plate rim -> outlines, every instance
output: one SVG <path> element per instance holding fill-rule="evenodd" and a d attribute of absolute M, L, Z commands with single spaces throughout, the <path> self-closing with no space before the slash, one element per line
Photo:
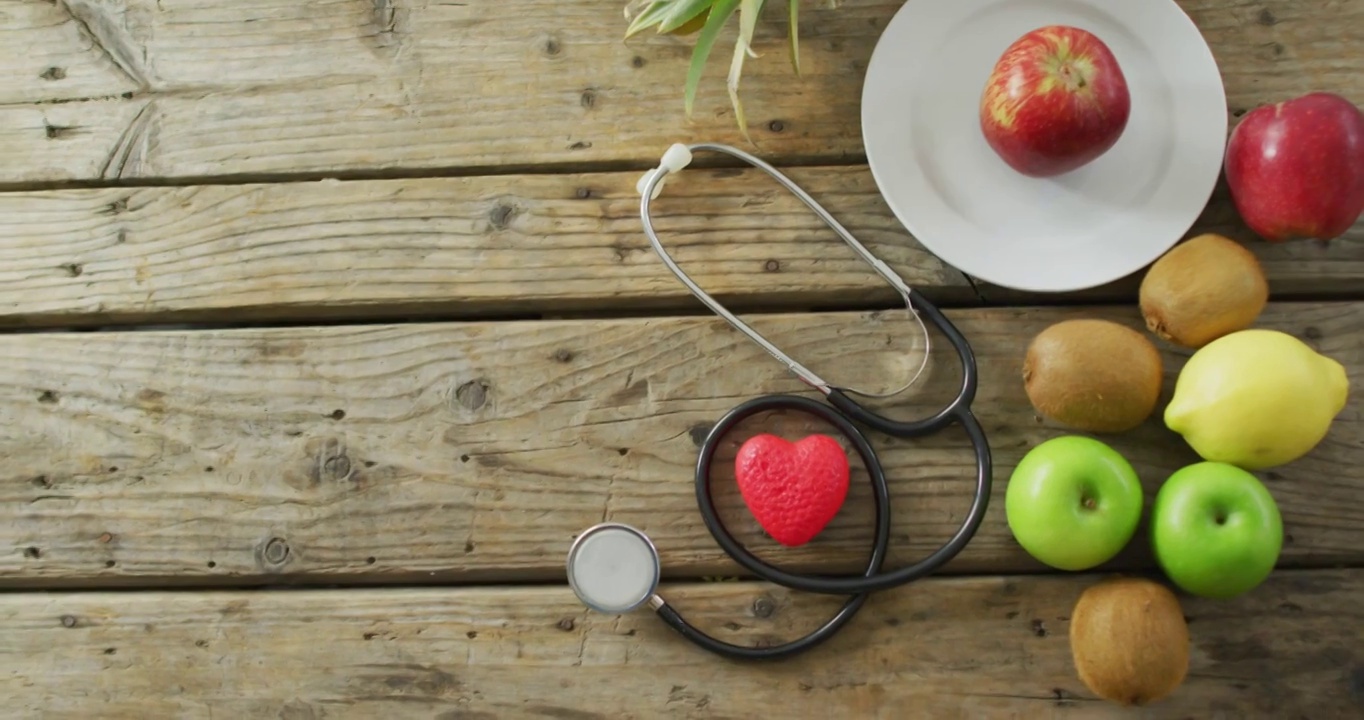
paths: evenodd
<path fill-rule="evenodd" d="M 860 99 L 860 127 L 866 160 L 879 194 L 903 227 L 921 247 L 947 266 L 973 279 L 1011 290 L 1033 293 L 1065 294 L 1096 288 L 1124 279 L 1148 267 L 1171 249 L 1183 241 L 1207 207 L 1222 177 L 1225 160 L 1226 138 L 1232 124 L 1227 114 L 1227 95 L 1224 77 L 1219 63 L 1200 27 L 1176 0 L 1160 0 L 1161 7 L 1155 8 L 1157 0 L 1143 0 L 1144 4 L 1156 11 L 1169 13 L 1191 31 L 1199 41 L 1191 46 L 1207 64 L 1203 68 L 1212 68 L 1216 83 L 1216 104 L 1225 110 L 1219 116 L 1220 150 L 1206 186 L 1197 193 L 1199 210 L 1167 241 L 1160 244 L 1154 255 L 1140 264 L 1113 274 L 1095 274 L 1080 283 L 1027 283 L 993 277 L 962 267 L 947 259 L 931 246 L 908 218 L 910 213 L 891 197 L 883 171 L 877 169 L 878 162 L 867 141 L 872 134 L 867 131 L 870 123 L 868 97 L 877 90 L 872 83 L 875 69 L 891 44 L 892 30 L 903 14 L 921 9 L 928 0 L 905 0 L 881 33 L 868 60 L 862 84 Z M 1097 0 L 1069 0 L 1075 3 L 1099 10 L 1110 10 Z M 962 0 L 937 0 L 954 4 Z M 1160 184 L 1171 182 L 1167 177 Z"/>

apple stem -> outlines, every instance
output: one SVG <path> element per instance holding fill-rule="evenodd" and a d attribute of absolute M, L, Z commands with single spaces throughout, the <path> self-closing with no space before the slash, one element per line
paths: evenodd
<path fill-rule="evenodd" d="M 1058 69 L 1058 73 L 1065 82 L 1071 85 L 1076 89 L 1082 89 L 1086 87 L 1087 83 L 1084 74 L 1078 71 L 1072 62 L 1064 61 Z"/>

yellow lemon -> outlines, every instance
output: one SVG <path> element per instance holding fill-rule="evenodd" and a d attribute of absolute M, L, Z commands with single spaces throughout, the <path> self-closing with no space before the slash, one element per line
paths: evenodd
<path fill-rule="evenodd" d="M 1264 329 L 1247 329 L 1221 337 L 1194 353 L 1179 374 L 1172 399 L 1164 411 L 1165 426 L 1179 434 L 1205 460 L 1229 463 L 1249 471 L 1286 464 L 1308 453 L 1325 437 L 1334 419 L 1345 407 L 1350 384 L 1343 365 L 1286 333 Z"/>

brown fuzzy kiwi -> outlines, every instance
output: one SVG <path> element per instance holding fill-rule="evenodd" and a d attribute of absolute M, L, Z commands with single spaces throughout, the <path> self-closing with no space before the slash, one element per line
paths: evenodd
<path fill-rule="evenodd" d="M 1025 391 L 1034 408 L 1045 417 L 1076 429 L 1093 432 L 1122 432 L 1138 426 L 1155 411 L 1163 380 L 1162 357 L 1147 336 L 1136 330 L 1112 321 L 1093 319 L 1074 319 L 1057 323 L 1040 332 L 1027 347 L 1023 368 Z"/>
<path fill-rule="evenodd" d="M 1173 248 L 1154 263 L 1144 277 L 1139 290 L 1139 304 L 1148 329 L 1162 339 L 1185 347 L 1198 348 L 1224 335 L 1250 327 L 1266 306 L 1269 295 L 1268 281 L 1256 256 L 1239 243 L 1218 234 L 1209 233 L 1197 236 Z"/>
<path fill-rule="evenodd" d="M 1178 599 L 1167 587 L 1154 581 L 1140 578 L 1115 578 L 1103 581 L 1083 591 L 1071 615 L 1069 637 L 1074 666 L 1080 679 L 1093 693 L 1106 700 L 1124 705 L 1145 705 L 1170 695 L 1184 682 L 1189 668 L 1190 640 L 1188 626 Z"/>

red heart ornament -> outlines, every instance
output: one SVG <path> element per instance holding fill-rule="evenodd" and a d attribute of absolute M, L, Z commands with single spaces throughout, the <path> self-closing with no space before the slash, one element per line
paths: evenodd
<path fill-rule="evenodd" d="M 825 435 L 810 435 L 795 443 L 770 434 L 759 434 L 746 441 L 737 454 L 735 467 L 737 483 L 743 499 L 756 520 L 773 539 L 788 547 L 803 545 L 817 535 L 840 510 L 848 491 L 850 470 L 846 453 L 837 441 Z"/>

